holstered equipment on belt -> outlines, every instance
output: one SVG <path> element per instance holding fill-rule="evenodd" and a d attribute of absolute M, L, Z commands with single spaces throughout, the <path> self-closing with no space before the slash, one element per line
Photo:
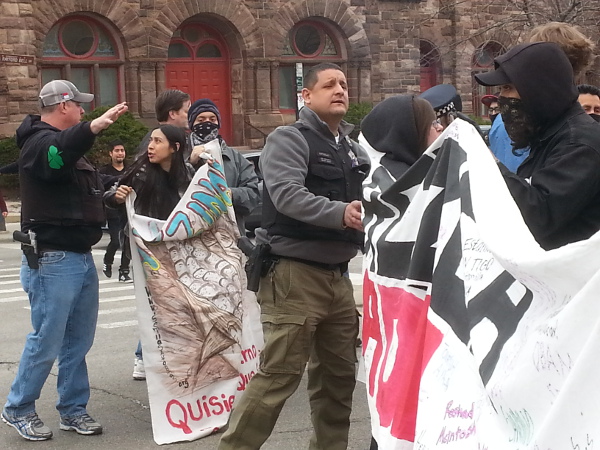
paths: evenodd
<path fill-rule="evenodd" d="M 29 230 L 27 234 L 16 229 L 13 233 L 13 240 L 21 243 L 21 248 L 26 258 L 29 268 L 34 269 L 39 269 L 39 256 L 37 243 L 36 236 L 35 232 Z"/>
<path fill-rule="evenodd" d="M 238 240 L 238 247 L 245 253 L 248 258 L 245 267 L 247 278 L 248 289 L 254 292 L 258 292 L 260 279 L 268 274 L 271 269 L 278 259 L 269 254 L 271 249 L 270 244 L 264 244 L 254 245 L 247 237 L 243 237 Z"/>

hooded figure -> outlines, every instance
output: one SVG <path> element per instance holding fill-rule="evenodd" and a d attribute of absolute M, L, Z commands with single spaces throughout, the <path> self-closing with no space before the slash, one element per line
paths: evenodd
<path fill-rule="evenodd" d="M 572 67 L 564 52 L 554 43 L 539 42 L 519 45 L 495 59 L 495 71 L 474 76 L 479 83 L 488 86 L 501 86 L 499 101 L 502 117 L 514 142 L 516 137 L 522 140 L 519 144 L 529 144 L 531 152 L 514 175 L 500 163 L 499 167 L 510 191 L 534 237 L 544 249 L 553 249 L 568 243 L 586 239 L 600 229 L 600 126 L 585 113 L 577 101 L 578 92 L 575 86 Z"/>
<path fill-rule="evenodd" d="M 443 128 L 436 117 L 433 107 L 426 99 L 412 95 L 400 95 L 386 99 L 374 107 L 372 111 L 362 120 L 359 142 L 366 149 L 371 160 L 373 171 L 369 186 L 372 196 L 376 196 L 387 189 L 411 167 L 441 132 Z M 390 217 L 394 214 L 390 209 L 378 202 L 372 202 L 372 198 L 365 198 L 363 202 L 365 215 L 365 227 L 373 218 L 375 212 L 380 221 L 382 217 Z M 372 225 L 366 240 L 366 253 L 373 252 Z M 370 450 L 378 449 L 377 442 L 372 437 Z M 376 160 L 382 165 L 377 167 Z M 382 152 L 383 156 L 379 157 Z"/>
<path fill-rule="evenodd" d="M 378 104 L 373 109 L 363 120 L 361 124 L 361 133 L 374 150 L 386 154 L 381 158 L 381 163 L 396 180 L 419 158 L 429 145 L 430 131 L 436 118 L 434 111 L 428 103 L 421 98 L 410 95 L 402 95 L 389 98 Z"/>

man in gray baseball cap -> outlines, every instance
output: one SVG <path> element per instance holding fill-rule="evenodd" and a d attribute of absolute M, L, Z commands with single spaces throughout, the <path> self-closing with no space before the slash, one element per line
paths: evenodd
<path fill-rule="evenodd" d="M 74 84 L 66 80 L 53 80 L 44 85 L 39 94 L 40 103 L 42 107 L 50 106 L 67 101 L 72 101 L 80 103 L 88 103 L 93 101 L 95 95 L 88 93 L 81 93 Z"/>
<path fill-rule="evenodd" d="M 35 405 L 54 363 L 58 359 L 58 401 L 56 407 L 60 416 L 59 429 L 92 436 L 102 432 L 102 426 L 87 413 L 90 388 L 85 358 L 93 343 L 99 303 L 98 277 L 90 248 L 100 240 L 105 219 L 102 199 L 104 188 L 100 175 L 85 155 L 91 148 L 98 133 L 107 128 L 128 110 L 125 103 L 118 104 L 90 122 L 81 120 L 84 113 L 81 103 L 93 101 L 93 94 L 80 92 L 71 82 L 57 79 L 46 84 L 39 93 L 41 115 L 27 115 L 16 132 L 16 141 L 21 150 L 18 163 L 21 194 L 21 232 L 15 237 L 25 244 L 22 248 L 28 263 L 21 266 L 21 280 L 29 298 L 33 330 L 27 337 L 17 373 L 0 416 L 3 421 L 14 428 L 25 439 L 35 441 L 51 439 L 53 433 L 37 415 Z"/>

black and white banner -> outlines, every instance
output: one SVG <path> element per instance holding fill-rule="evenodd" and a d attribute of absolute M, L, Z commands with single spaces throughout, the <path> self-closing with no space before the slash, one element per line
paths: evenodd
<path fill-rule="evenodd" d="M 362 142 L 372 158 L 372 170 L 364 185 L 365 230 L 367 237 L 364 264 L 364 310 L 363 349 L 373 433 L 381 449 L 539 450 L 590 449 L 600 445 L 600 392 L 597 376 L 600 341 L 600 235 L 549 252 L 540 248 L 525 224 L 487 147 L 472 126 L 457 119 L 401 179 L 394 181 L 380 163 L 381 155 Z"/>

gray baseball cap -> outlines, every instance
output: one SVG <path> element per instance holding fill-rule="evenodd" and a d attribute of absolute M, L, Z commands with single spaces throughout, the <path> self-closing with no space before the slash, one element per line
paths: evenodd
<path fill-rule="evenodd" d="M 83 103 L 88 103 L 94 100 L 94 95 L 89 93 L 81 93 L 74 84 L 66 80 L 53 80 L 44 85 L 39 94 L 39 99 L 42 106 L 49 106 L 68 101 L 73 101 Z"/>

